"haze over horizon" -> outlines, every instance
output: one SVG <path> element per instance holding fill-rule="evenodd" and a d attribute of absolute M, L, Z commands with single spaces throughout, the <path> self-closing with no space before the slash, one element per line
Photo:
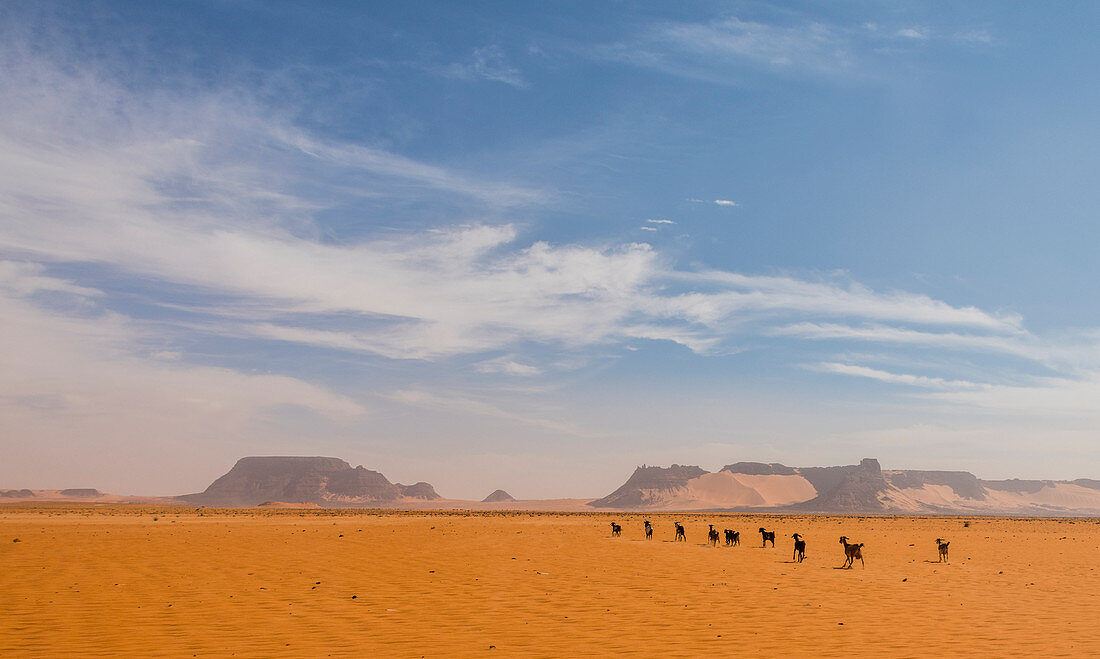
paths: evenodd
<path fill-rule="evenodd" d="M 1095 448 L 1100 420 L 1100 310 L 1098 297 L 1100 44 L 1094 36 L 1100 5 L 972 3 L 581 3 L 160 3 L 88 1 L 0 3 L 0 488 L 95 487 L 108 492 L 169 495 L 200 491 L 244 455 L 323 455 L 361 464 L 403 484 L 427 480 L 445 497 L 479 499 L 499 487 L 518 498 L 601 497 L 618 487 L 637 464 L 698 464 L 711 471 L 738 460 L 828 466 L 877 457 L 885 469 L 958 469 L 986 478 L 1100 478 Z"/>

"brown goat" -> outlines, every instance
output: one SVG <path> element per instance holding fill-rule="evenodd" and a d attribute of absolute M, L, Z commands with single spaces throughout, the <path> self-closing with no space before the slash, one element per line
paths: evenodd
<path fill-rule="evenodd" d="M 939 562 L 949 562 L 948 552 L 949 542 L 938 538 L 937 537 L 936 542 L 938 547 L 939 555 Z"/>
<path fill-rule="evenodd" d="M 676 531 L 674 541 L 686 541 L 686 537 L 685 530 L 682 524 L 678 522 L 674 522 L 675 527 Z"/>
<path fill-rule="evenodd" d="M 851 568 L 854 562 L 857 558 L 861 561 L 861 565 L 865 568 L 861 550 L 864 545 L 863 543 L 855 544 L 849 544 L 847 536 L 840 536 L 840 543 L 844 545 L 844 549 L 846 558 L 843 568 Z"/>

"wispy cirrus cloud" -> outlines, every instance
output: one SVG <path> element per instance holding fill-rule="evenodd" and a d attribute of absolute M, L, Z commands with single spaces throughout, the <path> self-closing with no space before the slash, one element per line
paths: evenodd
<path fill-rule="evenodd" d="M 441 69 L 444 74 L 450 77 L 466 80 L 483 80 L 503 83 L 521 89 L 529 88 L 529 83 L 518 69 L 511 64 L 504 52 L 499 46 L 491 45 L 475 49 L 468 61 L 451 64 Z"/>
<path fill-rule="evenodd" d="M 695 198 L 688 198 L 687 201 L 698 204 L 706 204 L 711 203 L 718 206 L 735 207 L 739 206 L 740 204 L 734 201 L 726 199 L 716 199 L 712 201 Z"/>
<path fill-rule="evenodd" d="M 770 22 L 725 16 L 705 21 L 667 21 L 655 23 L 633 38 L 594 49 L 594 56 L 685 77 L 723 84 L 741 84 L 746 72 L 820 78 L 865 77 L 871 75 L 884 57 L 896 56 L 894 45 L 940 42 L 962 46 L 991 43 L 992 38 L 988 31 L 980 29 L 936 31 L 924 25 L 888 25 L 872 21 L 848 24 L 806 19 L 789 14 L 789 20 Z"/>
<path fill-rule="evenodd" d="M 923 40 L 928 39 L 929 35 L 928 30 L 924 28 L 909 27 L 901 29 L 896 32 L 896 36 L 908 39 L 912 39 Z"/>
<path fill-rule="evenodd" d="M 816 363 L 809 368 L 817 371 L 872 379 L 891 384 L 899 384 L 931 389 L 947 389 L 954 390 L 979 388 L 983 385 L 963 380 L 950 380 L 942 378 L 891 372 L 860 365 L 831 362 Z"/>

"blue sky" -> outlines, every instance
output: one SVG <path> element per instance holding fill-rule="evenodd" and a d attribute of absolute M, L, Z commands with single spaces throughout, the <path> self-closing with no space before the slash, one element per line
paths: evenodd
<path fill-rule="evenodd" d="M 501 486 L 517 497 L 600 496 L 618 485 L 636 464 L 697 463 L 710 470 L 740 459 L 828 465 L 877 456 L 887 468 L 964 468 L 984 477 L 1095 477 L 1100 391 L 1100 310 L 1096 292 L 1100 153 L 1097 7 L 1089 3 L 555 3 L 241 3 L 0 3 L 0 341 L 0 487 L 71 487 L 165 494 L 199 490 L 243 454 L 324 454 L 367 465 L 403 482 L 428 479 L 446 496 L 478 498 Z"/>

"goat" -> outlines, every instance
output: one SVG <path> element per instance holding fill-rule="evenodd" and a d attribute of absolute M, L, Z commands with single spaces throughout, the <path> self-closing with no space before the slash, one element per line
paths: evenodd
<path fill-rule="evenodd" d="M 686 541 L 685 529 L 684 529 L 683 525 L 678 522 L 674 522 L 675 528 L 675 536 L 674 541 Z"/>
<path fill-rule="evenodd" d="M 937 538 L 935 542 L 937 543 L 939 554 L 939 562 L 949 562 L 949 558 L 948 553 L 949 542 L 941 539 Z"/>
<path fill-rule="evenodd" d="M 612 529 L 611 533 L 612 537 L 617 537 L 621 536 L 621 532 L 622 528 L 619 524 L 612 522 L 611 525 Z"/>
<path fill-rule="evenodd" d="M 651 540 L 653 535 L 653 529 L 651 524 L 647 519 L 644 523 L 645 536 L 646 540 Z"/>
<path fill-rule="evenodd" d="M 804 560 L 806 544 L 800 534 L 796 533 L 791 536 L 794 540 L 794 552 L 792 560 L 796 561 L 800 563 Z"/>
<path fill-rule="evenodd" d="M 719 538 L 719 531 L 715 530 L 713 524 L 709 525 L 708 538 L 708 544 L 717 547 L 717 543 Z"/>
<path fill-rule="evenodd" d="M 726 546 L 732 546 L 739 545 L 739 532 L 728 529 L 724 529 L 725 538 L 725 542 Z"/>
<path fill-rule="evenodd" d="M 762 536 L 763 547 L 766 547 L 769 540 L 772 544 L 773 549 L 775 545 L 775 531 L 766 531 L 763 527 L 759 528 L 759 532 Z"/>
<path fill-rule="evenodd" d="M 840 543 L 844 545 L 846 560 L 842 568 L 851 568 L 854 562 L 857 558 L 861 561 L 861 565 L 865 568 L 865 564 L 863 560 L 861 549 L 864 545 L 863 543 L 855 544 L 849 544 L 847 536 L 840 536 Z"/>

